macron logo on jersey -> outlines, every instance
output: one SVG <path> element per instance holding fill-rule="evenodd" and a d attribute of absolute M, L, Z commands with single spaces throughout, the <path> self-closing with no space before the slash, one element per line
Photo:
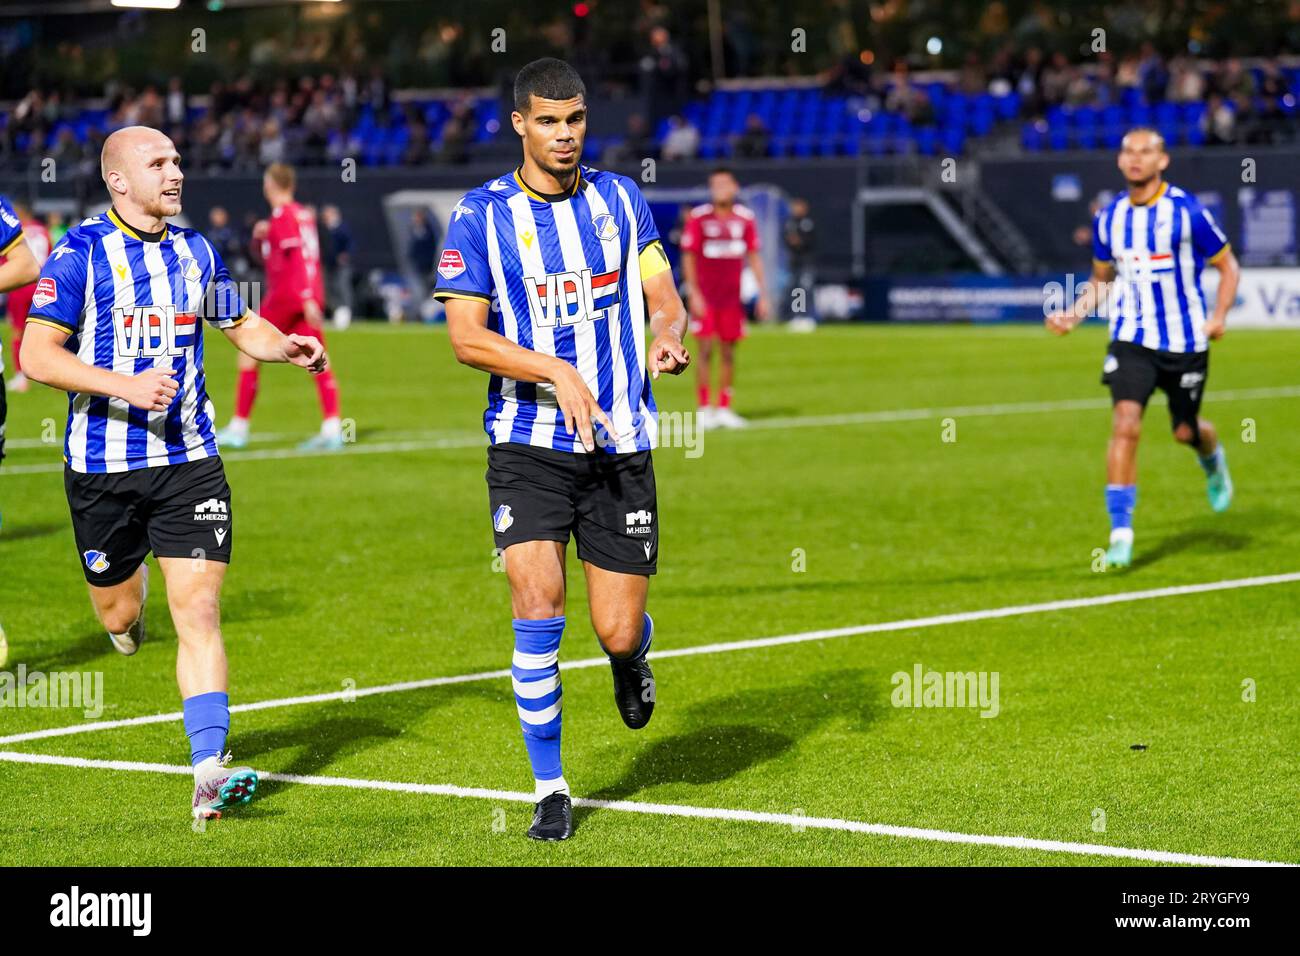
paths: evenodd
<path fill-rule="evenodd" d="M 580 272 L 563 272 L 547 274 L 544 279 L 525 280 L 524 285 L 533 322 L 536 326 L 551 328 L 576 324 L 585 321 L 598 321 L 606 318 L 608 309 L 615 308 L 620 304 L 619 289 L 620 269 L 593 275 L 592 269 L 585 269 Z"/>

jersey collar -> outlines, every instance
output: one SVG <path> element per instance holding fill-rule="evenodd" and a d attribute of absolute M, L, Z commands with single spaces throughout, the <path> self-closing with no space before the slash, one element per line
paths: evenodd
<path fill-rule="evenodd" d="M 1150 206 L 1155 204 L 1167 191 L 1168 185 L 1168 181 L 1163 181 L 1156 192 L 1147 200 L 1143 202 L 1135 202 L 1130 199 L 1130 205 L 1135 206 Z"/>
<path fill-rule="evenodd" d="M 522 177 L 522 167 L 517 167 L 513 174 L 515 180 L 520 189 L 533 198 L 545 202 L 558 202 L 567 200 L 578 194 L 582 181 L 582 175 L 580 166 L 577 172 L 571 189 L 561 193 L 553 194 L 539 193 L 528 186 Z"/>
<path fill-rule="evenodd" d="M 165 222 L 162 231 L 154 233 L 142 232 L 128 226 L 111 205 L 106 215 L 112 223 L 121 231 L 127 235 L 140 241 L 153 242 L 158 242 L 166 238 L 168 234 L 168 227 Z"/>

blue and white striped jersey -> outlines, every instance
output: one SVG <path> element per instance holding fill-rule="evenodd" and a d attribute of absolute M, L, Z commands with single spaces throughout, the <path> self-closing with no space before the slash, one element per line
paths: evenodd
<path fill-rule="evenodd" d="M 85 473 L 118 472 L 183 463 L 217 455 L 212 405 L 206 393 L 203 360 L 202 319 L 219 328 L 232 328 L 244 320 L 246 308 L 218 252 L 195 230 L 168 225 L 159 237 L 141 236 L 110 211 L 73 227 L 52 251 L 41 272 L 27 321 L 71 333 L 64 346 L 87 364 L 133 376 L 152 367 L 171 367 L 180 388 L 165 411 L 137 410 L 122 399 L 70 392 L 64 459 L 73 471 Z"/>
<path fill-rule="evenodd" d="M 457 204 L 438 264 L 436 299 L 470 298 L 490 303 L 489 328 L 523 347 L 561 358 L 577 369 L 620 435 L 615 444 L 597 427 L 597 447 L 608 453 L 630 453 L 656 447 L 658 421 L 645 360 L 645 309 L 641 280 L 669 268 L 649 209 L 635 181 L 623 176 L 582 166 L 570 193 L 546 198 L 527 188 L 517 171 L 473 189 Z M 578 437 L 565 429 L 553 386 L 491 376 L 483 425 L 493 444 L 511 442 L 586 454 Z"/>
<path fill-rule="evenodd" d="M 0 257 L 15 249 L 24 237 L 21 220 L 6 197 L 0 194 Z M 0 375 L 5 371 L 2 350 L 0 348 Z M 0 421 L 0 439 L 4 433 L 4 423 Z"/>
<path fill-rule="evenodd" d="M 21 220 L 6 197 L 0 194 L 0 256 L 5 255 L 14 249 L 23 237 L 23 232 Z"/>
<path fill-rule="evenodd" d="M 1123 192 L 1094 218 L 1094 259 L 1114 265 L 1117 277 L 1109 306 L 1111 340 L 1129 342 L 1157 350 L 1181 353 L 1206 351 L 1208 344 L 1203 328 L 1210 312 L 1199 280 L 1205 262 L 1213 262 L 1229 249 L 1229 241 L 1211 216 L 1191 195 L 1165 182 L 1150 201 L 1134 205 Z"/>

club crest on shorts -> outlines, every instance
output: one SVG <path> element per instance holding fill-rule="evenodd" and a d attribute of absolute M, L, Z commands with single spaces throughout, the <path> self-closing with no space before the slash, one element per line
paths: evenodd
<path fill-rule="evenodd" d="M 495 532 L 502 533 L 512 526 L 514 520 L 511 511 L 511 507 L 506 504 L 502 504 L 495 510 L 493 521 Z"/>
<path fill-rule="evenodd" d="M 91 549 L 83 552 L 83 558 L 88 569 L 95 573 L 102 573 L 108 569 L 110 565 L 105 552 Z"/>
<path fill-rule="evenodd" d="M 1103 366 L 1103 374 L 1109 374 L 1115 371 L 1118 367 L 1118 359 L 1113 355 L 1108 355 Z"/>

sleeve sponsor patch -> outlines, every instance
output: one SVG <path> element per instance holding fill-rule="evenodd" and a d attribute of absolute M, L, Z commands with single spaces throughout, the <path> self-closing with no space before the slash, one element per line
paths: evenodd
<path fill-rule="evenodd" d="M 461 253 L 455 249 L 445 249 L 440 259 L 437 271 L 444 279 L 451 280 L 465 272 L 465 264 Z"/>
<path fill-rule="evenodd" d="M 43 308 L 51 303 L 57 301 L 57 287 L 55 279 L 51 277 L 44 277 L 39 280 L 31 301 L 36 308 Z"/>

